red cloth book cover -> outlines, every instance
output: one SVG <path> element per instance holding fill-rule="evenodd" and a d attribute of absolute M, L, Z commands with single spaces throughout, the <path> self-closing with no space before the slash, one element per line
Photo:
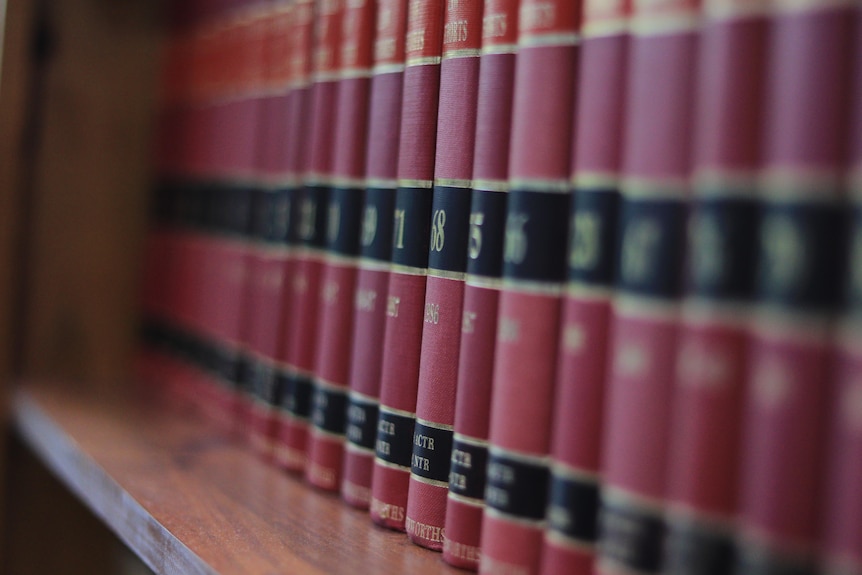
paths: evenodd
<path fill-rule="evenodd" d="M 379 413 L 372 484 L 371 517 L 374 522 L 393 529 L 404 530 L 412 449 L 419 370 L 432 201 L 441 56 L 442 52 L 444 0 L 411 0 L 409 4 L 398 167 L 398 179 L 393 220 L 392 263 L 388 288 Z"/>
<path fill-rule="evenodd" d="M 798 3 L 777 2 L 771 17 L 768 53 L 770 69 L 765 88 L 763 147 L 763 165 L 758 187 L 760 230 L 756 253 L 759 268 L 748 352 L 748 384 L 743 414 L 737 549 L 737 571 L 813 573 L 817 570 L 829 412 L 833 395 L 831 325 L 834 320 L 844 276 L 841 265 L 845 254 L 844 221 L 847 215 L 844 188 L 849 132 L 852 62 L 857 7 L 816 2 Z"/>
<path fill-rule="evenodd" d="M 693 193 L 689 215 L 689 239 L 686 269 L 686 286 L 682 300 L 668 457 L 666 569 L 672 571 L 724 574 L 732 570 L 742 406 L 744 395 L 748 325 L 747 306 L 751 306 L 756 272 L 753 248 L 759 239 L 755 181 L 760 167 L 768 22 L 767 3 L 720 1 L 706 1 L 697 74 Z"/>
<path fill-rule="evenodd" d="M 477 103 L 472 192 L 467 253 L 467 274 L 464 290 L 454 423 L 454 430 L 447 497 L 443 557 L 446 562 L 464 568 L 477 569 L 480 556 L 481 525 L 484 507 L 485 472 L 498 307 L 508 184 L 508 164 L 517 41 L 518 0 L 486 0 L 484 8 Z"/>
<path fill-rule="evenodd" d="M 377 428 L 388 285 L 395 195 L 397 187 L 397 172 L 408 5 L 408 0 L 384 0 L 378 3 L 376 34 L 374 44 L 374 65 L 371 88 L 365 172 L 367 176 L 360 243 L 361 249 L 354 305 L 354 315 L 345 449 L 341 490 L 342 498 L 350 505 L 365 509 L 370 506 L 372 476 Z"/>
<path fill-rule="evenodd" d="M 328 194 L 331 176 L 335 121 L 333 111 L 337 97 L 337 74 L 340 58 L 339 50 L 343 4 L 339 0 L 314 3 L 313 39 L 308 61 L 313 70 L 304 113 L 308 115 L 307 129 L 303 139 L 303 186 L 294 210 L 296 247 L 292 265 L 289 335 L 286 339 L 286 361 L 289 373 L 282 396 L 283 415 L 280 419 L 277 459 L 280 465 L 291 471 L 304 471 L 306 465 L 317 338 L 319 303 L 325 255 Z"/>
<path fill-rule="evenodd" d="M 619 218 L 620 240 L 610 341 L 601 470 L 604 482 L 600 496 L 599 553 L 596 562 L 597 573 L 658 572 L 663 568 L 664 504 L 672 398 L 679 324 L 679 300 L 683 283 L 683 251 L 685 243 L 685 220 L 690 186 L 692 118 L 701 9 L 698 0 L 657 4 L 635 0 L 633 6 L 626 99 L 626 124 L 623 132 L 622 197 Z"/>
<path fill-rule="evenodd" d="M 561 309 L 560 298 L 566 271 L 566 245 L 569 205 L 570 151 L 574 110 L 580 2 L 522 0 L 520 10 L 509 168 L 510 181 L 504 237 L 502 289 L 500 293 L 492 394 L 485 500 L 486 506 L 482 525 L 480 573 L 518 572 L 539 573 L 549 474 L 548 464 L 557 340 Z"/>
<path fill-rule="evenodd" d="M 617 240 L 622 140 L 626 85 L 628 33 L 630 2 L 585 1 L 582 27 L 577 100 L 572 150 L 573 188 L 569 226 L 568 279 L 563 301 L 558 351 L 551 450 L 551 481 L 542 562 L 542 574 L 592 573 L 596 550 L 601 451 L 608 342 Z"/>
<path fill-rule="evenodd" d="M 445 10 L 439 101 L 434 185 L 423 325 L 411 471 L 405 524 L 408 535 L 413 542 L 434 550 L 442 550 L 445 537 L 445 515 L 453 431 L 469 224 L 482 25 L 483 1 L 467 3 L 447 2 Z"/>
<path fill-rule="evenodd" d="M 333 112 L 336 118 L 331 185 L 327 210 L 327 257 L 324 268 L 318 318 L 318 337 L 315 365 L 315 391 L 312 403 L 312 423 L 306 479 L 317 487 L 332 491 L 340 489 L 346 421 L 354 298 L 356 285 L 365 182 L 364 176 L 375 15 L 376 3 L 366 0 L 361 2 L 348 2 L 343 12 L 337 101 Z"/>

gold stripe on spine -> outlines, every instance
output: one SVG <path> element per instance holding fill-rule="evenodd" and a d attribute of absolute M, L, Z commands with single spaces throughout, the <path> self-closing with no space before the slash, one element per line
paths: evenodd
<path fill-rule="evenodd" d="M 433 180 L 413 179 L 398 179 L 398 187 L 407 188 L 418 188 L 429 189 L 433 188 Z"/>
<path fill-rule="evenodd" d="M 381 412 L 384 412 L 399 416 L 410 418 L 412 419 L 415 418 L 415 412 L 412 412 L 395 408 L 380 404 L 379 408 Z"/>
<path fill-rule="evenodd" d="M 548 529 L 545 534 L 545 542 L 556 546 L 565 548 L 576 552 L 590 554 L 595 553 L 596 547 L 595 543 L 572 538 L 554 529 Z"/>
<path fill-rule="evenodd" d="M 430 486 L 441 488 L 448 488 L 448 482 L 444 481 L 440 481 L 426 478 L 411 472 L 411 479 Z"/>
<path fill-rule="evenodd" d="M 379 398 L 368 395 L 355 390 L 349 390 L 348 394 L 351 400 L 357 400 L 375 405 L 379 405 Z"/>
<path fill-rule="evenodd" d="M 370 68 L 346 68 L 348 69 L 343 69 L 336 73 L 337 79 L 346 79 L 369 78 L 372 76 L 373 70 Z"/>
<path fill-rule="evenodd" d="M 360 258 L 358 256 L 338 254 L 328 251 L 324 255 L 324 260 L 327 264 L 331 264 L 346 267 L 355 267 L 359 265 Z"/>
<path fill-rule="evenodd" d="M 673 322 L 680 316 L 679 306 L 676 301 L 653 297 L 641 296 L 618 292 L 613 299 L 612 305 L 616 314 L 620 316 L 650 319 L 656 321 Z"/>
<path fill-rule="evenodd" d="M 524 526 L 535 529 L 543 529 L 546 525 L 546 521 L 529 519 L 512 515 L 489 506 L 485 506 L 485 515 L 491 517 L 496 520 L 500 520 L 506 522 Z"/>
<path fill-rule="evenodd" d="M 450 490 L 447 495 L 448 499 L 473 507 L 480 508 L 484 509 L 486 507 L 485 503 L 483 499 L 478 499 L 466 497 L 455 493 Z"/>
<path fill-rule="evenodd" d="M 366 178 L 365 180 L 367 188 L 397 189 L 399 182 L 395 179 L 370 178 Z"/>
<path fill-rule="evenodd" d="M 598 483 L 601 478 L 598 472 L 591 470 L 587 470 L 575 467 L 556 460 L 552 460 L 550 466 L 552 473 L 556 476 L 575 481 L 594 483 Z"/>
<path fill-rule="evenodd" d="M 519 36 L 518 44 L 520 48 L 529 47 L 564 46 L 576 45 L 580 40 L 580 34 L 572 32 L 570 33 L 562 33 L 538 34 L 526 33 Z"/>
<path fill-rule="evenodd" d="M 621 192 L 627 198 L 637 199 L 638 198 L 647 198 L 652 199 L 661 198 L 670 200 L 674 199 L 683 200 L 687 199 L 690 187 L 689 181 L 685 178 L 670 178 L 663 180 L 640 178 L 623 178 L 621 182 Z"/>
<path fill-rule="evenodd" d="M 758 183 L 762 191 L 770 202 L 793 200 L 803 200 L 810 203 L 827 204 L 843 200 L 843 193 L 845 189 L 845 180 L 840 170 L 785 168 L 781 168 L 768 168 L 763 171 Z"/>
<path fill-rule="evenodd" d="M 565 283 L 550 281 L 524 280 L 511 278 L 504 278 L 501 280 L 501 288 L 508 291 L 554 297 L 560 296 L 563 292 Z"/>
<path fill-rule="evenodd" d="M 397 273 L 405 275 L 420 276 L 428 276 L 428 269 L 398 264 L 391 264 L 390 269 L 391 273 Z"/>
<path fill-rule="evenodd" d="M 565 180 L 520 179 L 511 179 L 509 185 L 509 190 L 515 190 L 533 192 L 562 193 L 568 193 L 570 190 L 570 183 Z"/>
<path fill-rule="evenodd" d="M 344 446 L 347 451 L 369 455 L 373 456 L 376 452 L 373 448 L 369 448 L 361 446 L 350 441 L 347 441 Z"/>
<path fill-rule="evenodd" d="M 310 427 L 312 435 L 323 437 L 335 441 L 339 443 L 347 443 L 344 435 L 335 433 L 321 428 L 314 425 Z"/>
<path fill-rule="evenodd" d="M 574 175 L 572 179 L 572 183 L 579 188 L 609 188 L 616 189 L 620 187 L 621 178 L 618 173 L 610 172 L 579 172 Z"/>
<path fill-rule="evenodd" d="M 738 328 L 750 325 L 753 320 L 752 313 L 755 304 L 745 303 L 720 301 L 708 298 L 690 296 L 683 299 L 681 310 L 682 321 L 689 325 L 704 325 L 708 326 L 718 324 L 724 326 Z"/>
<path fill-rule="evenodd" d="M 852 8 L 858 6 L 858 0 L 774 0 L 774 3 L 769 11 L 771 13 L 791 13 L 815 10 L 819 12 L 832 9 L 841 8 Z"/>
<path fill-rule="evenodd" d="M 565 290 L 565 296 L 581 300 L 602 301 L 608 300 L 614 297 L 615 291 L 614 287 L 602 286 L 598 286 L 594 284 L 583 282 L 570 280 L 566 285 Z"/>
<path fill-rule="evenodd" d="M 358 266 L 362 269 L 372 271 L 387 272 L 391 271 L 391 263 L 388 261 L 382 261 L 364 257 L 360 257 L 358 260 Z"/>
<path fill-rule="evenodd" d="M 368 185 L 368 180 L 364 178 L 353 178 L 340 176 L 336 176 L 329 179 L 331 187 L 341 188 L 360 189 L 365 189 Z"/>
<path fill-rule="evenodd" d="M 454 431 L 454 425 L 440 423 L 427 420 L 416 417 L 416 423 L 429 427 L 436 429 L 447 431 Z"/>
<path fill-rule="evenodd" d="M 428 268 L 427 273 L 428 276 L 443 279 L 448 279 L 450 280 L 465 281 L 467 273 L 463 272 L 458 272 L 433 268 Z"/>
<path fill-rule="evenodd" d="M 489 452 L 491 456 L 502 456 L 515 461 L 529 465 L 547 466 L 550 462 L 552 458 L 548 455 L 542 455 L 514 450 L 493 445 L 489 445 Z"/>
<path fill-rule="evenodd" d="M 759 172 L 743 170 L 734 171 L 728 170 L 720 170 L 702 169 L 695 172 L 692 179 L 692 186 L 699 197 L 756 197 Z"/>
<path fill-rule="evenodd" d="M 445 50 L 442 57 L 444 60 L 449 59 L 463 58 L 474 57 L 479 57 L 482 53 L 481 49 L 456 49 L 452 50 Z"/>
<path fill-rule="evenodd" d="M 438 56 L 424 56 L 420 57 L 413 57 L 407 58 L 406 62 L 406 66 L 411 67 L 411 66 L 434 65 L 438 65 L 442 62 L 442 57 Z"/>
<path fill-rule="evenodd" d="M 510 44 L 494 44 L 489 46 L 485 46 L 480 50 L 481 55 L 506 54 L 516 54 L 518 51 L 518 44 L 514 43 Z"/>
<path fill-rule="evenodd" d="M 474 274 L 467 274 L 465 281 L 466 285 L 479 288 L 499 290 L 503 289 L 503 278 L 483 276 Z"/>
<path fill-rule="evenodd" d="M 490 444 L 487 439 L 481 439 L 459 433 L 455 432 L 453 436 L 454 440 L 459 442 L 478 447 L 483 448 L 487 448 Z"/>
<path fill-rule="evenodd" d="M 827 345 L 835 324 L 832 311 L 814 312 L 802 312 L 795 310 L 789 310 L 769 305 L 759 304 L 754 309 L 750 326 L 751 331 L 776 340 L 805 343 L 816 345 Z"/>
<path fill-rule="evenodd" d="M 670 16 L 642 16 L 634 18 L 631 22 L 630 29 L 633 35 L 640 36 L 648 36 L 670 34 L 691 31 L 696 31 L 700 27 L 702 20 L 701 14 L 681 14 Z"/>
<path fill-rule="evenodd" d="M 399 73 L 404 71 L 405 65 L 400 63 L 397 64 L 388 63 L 384 64 L 375 65 L 372 69 L 373 75 L 379 75 L 393 73 Z"/>
<path fill-rule="evenodd" d="M 665 506 L 663 501 L 656 498 L 635 493 L 626 489 L 604 484 L 602 488 L 602 493 L 601 497 L 603 501 L 609 501 L 615 503 L 621 503 L 629 507 L 634 507 L 645 511 L 649 513 L 660 514 L 664 511 Z"/>
<path fill-rule="evenodd" d="M 408 466 L 404 466 L 392 463 L 388 461 L 384 460 L 379 457 L 375 457 L 374 461 L 375 465 L 377 465 L 391 469 L 395 470 L 400 471 L 410 472 L 411 468 Z"/>
<path fill-rule="evenodd" d="M 749 18 L 759 16 L 766 15 L 772 12 L 772 7 L 776 2 L 773 0 L 705 0 L 704 5 L 704 15 L 706 19 L 713 20 L 725 20 L 739 18 Z"/>
<path fill-rule="evenodd" d="M 473 190 L 497 192 L 509 192 L 509 182 L 506 180 L 498 180 L 476 179 L 472 181 Z"/>
<path fill-rule="evenodd" d="M 439 178 L 435 178 L 434 183 L 435 186 L 441 186 L 450 187 L 471 189 L 473 186 L 473 181 L 468 179 Z"/>

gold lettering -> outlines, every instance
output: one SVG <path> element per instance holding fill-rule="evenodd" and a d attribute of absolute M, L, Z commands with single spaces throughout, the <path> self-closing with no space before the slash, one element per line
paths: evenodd
<path fill-rule="evenodd" d="M 505 14 L 497 14 L 483 17 L 483 39 L 504 37 L 507 32 L 507 19 Z"/>
<path fill-rule="evenodd" d="M 398 313 L 400 301 L 400 298 L 396 296 L 388 296 L 387 301 L 387 316 L 393 318 L 398 317 Z"/>
<path fill-rule="evenodd" d="M 477 313 L 475 312 L 464 310 L 462 317 L 462 333 L 473 333 L 475 329 L 475 321 L 477 318 Z"/>
<path fill-rule="evenodd" d="M 439 323 L 439 317 L 440 305 L 432 303 L 425 303 L 424 322 L 427 323 L 435 325 Z"/>
<path fill-rule="evenodd" d="M 374 311 L 377 293 L 373 290 L 365 289 L 357 289 L 355 297 L 355 307 L 357 310 L 370 312 Z"/>
<path fill-rule="evenodd" d="M 500 325 L 498 335 L 498 341 L 505 342 L 515 342 L 519 341 L 520 335 L 520 321 L 506 317 L 500 318 Z"/>
<path fill-rule="evenodd" d="M 521 7 L 519 17 L 519 26 L 523 29 L 530 30 L 540 28 L 548 28 L 554 26 L 556 19 L 556 5 L 552 2 L 536 2 L 534 3 L 526 3 Z"/>

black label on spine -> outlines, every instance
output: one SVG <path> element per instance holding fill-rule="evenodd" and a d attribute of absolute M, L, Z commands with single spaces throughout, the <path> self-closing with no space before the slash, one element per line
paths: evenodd
<path fill-rule="evenodd" d="M 857 320 L 862 317 L 862 205 L 855 205 L 852 211 L 852 226 L 848 240 L 849 268 L 847 278 L 843 283 L 844 301 L 845 306 Z"/>
<path fill-rule="evenodd" d="M 568 261 L 568 276 L 570 280 L 598 286 L 611 286 L 614 280 L 614 262 L 617 251 L 616 246 L 617 241 L 620 198 L 619 190 L 614 189 L 576 189 L 572 202 L 569 228 L 570 235 Z"/>
<path fill-rule="evenodd" d="M 577 479 L 567 476 L 552 474 L 548 511 L 549 527 L 569 538 L 586 542 L 594 542 L 597 538 L 597 519 L 599 503 L 599 487 L 596 481 Z"/>
<path fill-rule="evenodd" d="M 514 279 L 548 282 L 561 282 L 565 279 L 566 271 L 567 239 L 569 204 L 569 194 L 565 193 L 512 190 L 509 195 L 505 231 L 503 255 L 504 267 L 503 277 Z"/>
<path fill-rule="evenodd" d="M 470 214 L 471 193 L 470 189 L 441 186 L 434 187 L 433 197 L 430 235 L 429 240 L 429 268 L 462 273 L 466 271 L 466 263 L 467 255 L 466 251 Z"/>
<path fill-rule="evenodd" d="M 273 206 L 275 195 L 273 192 L 262 189 L 254 189 L 251 193 L 251 234 L 256 241 L 265 241 L 269 232 L 273 210 Z"/>
<path fill-rule="evenodd" d="M 210 369 L 220 378 L 236 387 L 242 381 L 244 369 L 244 358 L 236 350 L 211 342 L 209 346 L 211 357 Z"/>
<path fill-rule="evenodd" d="M 345 431 L 345 420 L 347 401 L 346 389 L 339 389 L 321 386 L 317 386 L 314 393 L 312 405 L 312 422 L 316 428 L 338 435 L 343 435 Z"/>
<path fill-rule="evenodd" d="M 396 193 L 396 199 L 393 217 L 392 250 L 392 263 L 417 268 L 427 268 L 432 200 L 433 196 L 433 190 L 429 188 L 407 188 L 399 187 Z"/>
<path fill-rule="evenodd" d="M 516 517 L 541 521 L 545 516 L 548 492 L 549 472 L 547 465 L 523 461 L 498 452 L 491 452 L 487 470 L 487 480 L 485 492 L 485 500 L 487 505 L 497 510 Z"/>
<path fill-rule="evenodd" d="M 757 204 L 753 199 L 718 195 L 694 200 L 688 227 L 687 289 L 689 294 L 700 297 L 721 300 L 749 301 L 753 294 L 757 250 L 752 247 L 757 245 L 759 212 Z"/>
<path fill-rule="evenodd" d="M 620 501 L 604 500 L 601 507 L 599 528 L 600 538 L 600 555 L 617 562 L 637 571 L 647 573 L 657 572 L 661 567 L 665 530 L 665 526 L 661 515 Z"/>
<path fill-rule="evenodd" d="M 733 539 L 728 533 L 708 529 L 691 520 L 673 520 L 669 520 L 664 571 L 668 573 L 689 573 L 693 575 L 724 575 L 732 572 L 734 561 L 734 550 Z"/>
<path fill-rule="evenodd" d="M 360 230 L 362 221 L 363 203 L 363 190 L 354 188 L 333 188 L 330 193 L 327 218 L 327 247 L 330 252 L 347 256 L 357 256 L 360 249 Z"/>
<path fill-rule="evenodd" d="M 682 268 L 685 237 L 685 203 L 679 200 L 647 198 L 626 198 L 622 203 L 620 219 L 620 236 L 616 275 L 620 289 L 633 294 L 651 297 L 673 299 L 680 295 L 682 284 Z"/>
<path fill-rule="evenodd" d="M 441 429 L 424 424 L 417 421 L 414 428 L 413 439 L 413 445 L 411 461 L 411 473 L 424 478 L 445 483 L 448 482 L 449 470 L 449 464 L 453 441 L 453 431 Z"/>
<path fill-rule="evenodd" d="M 290 233 L 291 214 L 295 196 L 298 194 L 298 190 L 294 188 L 288 188 L 276 191 L 271 198 L 271 215 L 269 219 L 269 227 L 264 239 L 267 241 L 278 244 L 289 243 Z"/>
<path fill-rule="evenodd" d="M 740 546 L 737 550 L 735 569 L 733 571 L 734 575 L 816 575 L 818 571 L 813 560 L 793 557 L 770 551 L 757 545 L 750 544 Z"/>
<path fill-rule="evenodd" d="M 281 406 L 294 416 L 303 419 L 309 418 L 311 411 L 311 400 L 313 392 L 313 384 L 310 378 L 302 375 L 294 374 L 290 374 L 284 386 L 284 391 L 281 398 Z"/>
<path fill-rule="evenodd" d="M 486 477 L 486 469 L 488 458 L 488 448 L 456 439 L 453 443 L 452 452 L 450 460 L 449 487 L 450 492 L 462 496 L 478 500 L 482 500 L 484 496 Z"/>
<path fill-rule="evenodd" d="M 800 202 L 767 203 L 762 208 L 759 242 L 759 259 L 757 285 L 757 298 L 759 302 L 799 310 L 817 311 L 834 309 L 838 303 L 846 260 L 846 232 L 848 225 L 848 214 L 842 205 Z"/>
<path fill-rule="evenodd" d="M 467 256 L 467 274 L 498 278 L 502 275 L 504 237 L 507 206 L 507 196 L 506 192 L 475 190 L 472 193 Z"/>
<path fill-rule="evenodd" d="M 350 397 L 348 401 L 346 435 L 349 442 L 357 446 L 374 451 L 379 409 L 377 402 L 366 401 L 356 397 Z"/>
<path fill-rule="evenodd" d="M 322 248 L 326 247 L 326 240 L 327 208 L 329 192 L 329 188 L 325 186 L 309 185 L 304 187 L 296 209 L 296 238 L 300 244 L 307 247 Z"/>
<path fill-rule="evenodd" d="M 274 405 L 279 395 L 278 388 L 279 382 L 274 367 L 263 361 L 258 360 L 254 362 L 251 370 L 253 373 L 251 390 L 256 398 L 269 405 Z"/>
<path fill-rule="evenodd" d="M 396 190 L 383 188 L 368 188 L 365 193 L 365 201 L 360 236 L 361 256 L 384 262 L 390 261 L 392 253 L 393 217 L 395 202 Z"/>
<path fill-rule="evenodd" d="M 410 469 L 411 464 L 413 431 L 415 422 L 414 418 L 396 414 L 380 409 L 377 427 L 375 450 L 376 457 L 389 463 Z"/>

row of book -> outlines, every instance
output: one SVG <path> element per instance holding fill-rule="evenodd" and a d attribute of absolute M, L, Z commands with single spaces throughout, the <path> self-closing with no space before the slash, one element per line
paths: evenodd
<path fill-rule="evenodd" d="M 323 490 L 339 491 L 346 504 L 368 509 L 374 523 L 406 532 L 415 543 L 442 552 L 447 563 L 490 573 L 862 574 L 862 214 L 858 206 L 862 160 L 862 6 L 856 0 L 275 0 L 177 0 L 173 5 L 156 146 L 157 185 L 142 288 L 145 326 L 140 372 L 240 432 L 266 457 Z"/>

